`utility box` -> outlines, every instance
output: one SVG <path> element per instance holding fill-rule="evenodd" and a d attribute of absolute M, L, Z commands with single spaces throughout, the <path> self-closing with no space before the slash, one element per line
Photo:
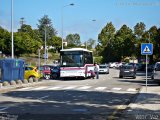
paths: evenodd
<path fill-rule="evenodd" d="M 0 72 L 1 76 L 0 77 L 2 82 L 4 81 L 8 81 L 10 82 L 12 80 L 23 80 L 24 78 L 24 62 L 25 64 L 24 60 L 18 59 L 4 59 L 0 60 L 0 70 L 1 74 Z"/>

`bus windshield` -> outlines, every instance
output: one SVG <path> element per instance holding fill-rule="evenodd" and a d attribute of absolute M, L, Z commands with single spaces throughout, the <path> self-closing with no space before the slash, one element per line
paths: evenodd
<path fill-rule="evenodd" d="M 84 63 L 83 60 L 83 52 L 81 51 L 64 51 L 62 52 L 61 53 L 61 66 L 64 67 L 82 67 Z"/>

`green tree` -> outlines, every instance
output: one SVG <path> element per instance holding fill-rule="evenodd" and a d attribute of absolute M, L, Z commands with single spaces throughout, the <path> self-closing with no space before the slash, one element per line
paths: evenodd
<path fill-rule="evenodd" d="M 143 33 L 144 35 L 146 25 L 142 22 L 138 23 L 134 26 L 134 33 L 138 38 L 142 38 Z"/>
<path fill-rule="evenodd" d="M 48 41 L 48 45 L 53 46 L 54 47 L 56 51 L 60 51 L 60 50 L 62 46 L 61 47 L 62 43 L 62 38 L 61 37 L 53 36 L 51 40 Z"/>
<path fill-rule="evenodd" d="M 71 48 L 69 47 L 79 47 L 81 45 L 80 36 L 80 35 L 76 33 L 74 34 L 70 34 L 66 36 L 67 46 L 67 47 Z"/>
<path fill-rule="evenodd" d="M 87 48 L 91 50 L 91 48 L 92 50 L 95 44 L 96 40 L 94 40 L 90 38 L 87 42 Z"/>
<path fill-rule="evenodd" d="M 0 26 L 0 51 L 2 51 L 2 53 L 9 55 L 11 55 L 11 35 L 8 31 L 4 29 Z"/>
<path fill-rule="evenodd" d="M 155 41 L 155 46 L 154 44 L 155 48 L 153 48 L 153 49 L 155 56 L 155 61 L 160 61 L 160 28 L 158 28 L 157 33 L 157 34 L 154 39 Z"/>
<path fill-rule="evenodd" d="M 99 49 L 100 51 L 99 50 L 100 56 L 103 56 L 103 62 L 106 62 L 113 61 L 112 57 L 113 58 L 114 58 L 113 53 L 114 55 L 114 42 L 115 32 L 115 28 L 112 23 L 112 22 L 108 23 L 107 24 L 101 31 L 98 36 L 98 40 L 99 44 L 98 47 L 96 47 L 97 52 Z"/>
<path fill-rule="evenodd" d="M 155 59 L 156 61 L 157 59 L 158 58 L 160 53 L 158 52 L 160 52 L 159 47 L 159 43 L 160 41 L 157 39 L 158 35 L 158 28 L 155 26 L 153 26 L 147 31 L 146 32 L 147 36 L 146 34 L 147 38 L 146 37 L 147 41 L 153 44 L 153 49 L 154 47 L 153 51 L 153 55 L 151 55 L 149 56 L 150 60 L 150 64 L 154 63 Z"/>
<path fill-rule="evenodd" d="M 15 51 L 14 51 L 16 56 L 20 56 L 21 54 L 25 54 L 36 53 L 38 49 L 42 46 L 42 41 L 40 37 L 39 31 L 37 30 L 33 30 L 31 26 L 29 25 L 23 24 L 19 30 L 18 28 L 18 32 L 14 34 L 14 38 L 15 36 L 14 41 Z"/>
<path fill-rule="evenodd" d="M 21 54 L 25 54 L 36 53 L 39 48 L 41 47 L 41 43 L 35 40 L 27 33 L 21 32 L 17 32 L 19 33 L 15 33 L 14 38 L 14 42 L 15 54 L 16 56 L 20 56 Z"/>
<path fill-rule="evenodd" d="M 53 25 L 51 19 L 47 16 L 49 15 L 45 15 L 38 21 L 39 23 L 37 26 L 42 39 L 43 40 L 45 40 L 45 29 L 46 31 L 46 37 L 48 41 L 50 39 L 57 34 L 57 32 L 53 27 Z"/>
<path fill-rule="evenodd" d="M 31 26 L 29 25 L 23 24 L 19 30 L 18 28 L 18 32 L 22 32 L 27 33 L 34 39 L 37 41 L 41 42 L 42 43 L 43 43 L 41 37 L 40 32 L 36 29 L 33 30 Z"/>
<path fill-rule="evenodd" d="M 117 56 L 119 59 L 120 60 L 126 57 L 127 56 L 131 56 L 133 54 L 134 44 L 135 44 L 134 37 L 132 30 L 126 25 L 124 25 L 117 31 L 115 39 L 116 43 L 115 41 L 116 47 L 116 52 L 118 53 Z"/>

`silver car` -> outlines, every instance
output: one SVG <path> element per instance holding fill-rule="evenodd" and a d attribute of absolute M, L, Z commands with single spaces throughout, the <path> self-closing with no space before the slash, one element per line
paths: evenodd
<path fill-rule="evenodd" d="M 151 75 L 153 76 L 151 76 L 154 81 L 156 81 L 160 86 L 160 62 L 157 62 L 155 65 L 153 74 Z"/>
<path fill-rule="evenodd" d="M 104 73 L 109 74 L 109 65 L 107 64 L 100 64 L 99 67 L 99 73 Z"/>

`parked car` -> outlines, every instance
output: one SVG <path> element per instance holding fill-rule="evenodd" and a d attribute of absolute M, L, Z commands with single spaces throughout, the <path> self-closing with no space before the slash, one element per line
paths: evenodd
<path fill-rule="evenodd" d="M 129 63 L 126 65 L 132 65 L 136 70 L 136 67 L 137 63 Z"/>
<path fill-rule="evenodd" d="M 118 69 L 123 65 L 127 63 L 124 62 L 118 62 L 117 64 L 116 62 L 116 67 L 114 67 Z"/>
<path fill-rule="evenodd" d="M 60 66 L 53 66 L 51 69 L 51 76 L 52 78 L 56 78 L 60 77 Z"/>
<path fill-rule="evenodd" d="M 152 79 L 160 85 L 160 62 L 157 62 L 155 65 L 153 73 L 151 76 Z"/>
<path fill-rule="evenodd" d="M 44 65 L 37 68 L 40 70 L 41 76 L 42 78 L 49 79 L 51 78 L 51 69 L 54 67 L 51 65 Z"/>
<path fill-rule="evenodd" d="M 136 76 L 136 70 L 133 65 L 124 65 L 120 67 L 119 78 L 128 77 L 133 77 L 135 80 Z"/>
<path fill-rule="evenodd" d="M 104 73 L 109 74 L 109 65 L 107 64 L 100 64 L 99 67 L 99 73 Z"/>
<path fill-rule="evenodd" d="M 34 78 L 32 79 L 36 78 L 40 78 L 40 74 L 37 68 L 38 67 L 29 66 L 25 66 L 25 68 L 24 79 L 28 79 L 27 80 L 31 78 Z"/>
<path fill-rule="evenodd" d="M 60 76 L 60 67 L 59 66 L 49 65 L 42 65 L 44 66 L 40 66 L 39 69 L 41 72 L 43 78 L 48 79 L 56 78 Z"/>
<path fill-rule="evenodd" d="M 136 63 L 136 70 L 139 71 L 146 71 L 146 64 Z M 154 65 L 152 65 L 148 64 L 147 67 L 147 71 L 151 73 L 151 71 L 152 73 L 154 69 Z"/>
<path fill-rule="evenodd" d="M 117 66 L 117 62 L 110 62 L 109 65 L 110 68 L 115 68 Z"/>

